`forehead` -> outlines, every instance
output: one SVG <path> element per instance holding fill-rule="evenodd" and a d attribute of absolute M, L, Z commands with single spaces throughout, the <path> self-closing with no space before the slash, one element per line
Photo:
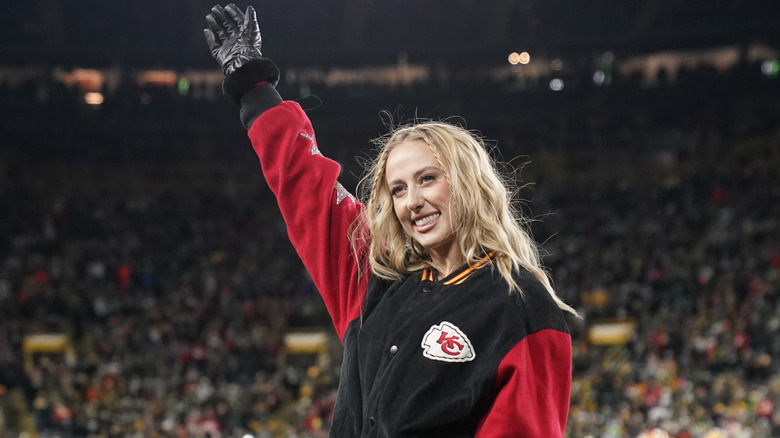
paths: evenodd
<path fill-rule="evenodd" d="M 388 154 L 385 169 L 386 175 L 388 180 L 406 174 L 412 174 L 420 169 L 433 166 L 437 168 L 441 167 L 438 161 L 432 152 L 430 147 L 423 140 L 408 140 L 395 145 Z"/>

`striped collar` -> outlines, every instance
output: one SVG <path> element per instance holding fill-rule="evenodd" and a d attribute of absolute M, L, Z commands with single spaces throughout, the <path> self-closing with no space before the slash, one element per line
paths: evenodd
<path fill-rule="evenodd" d="M 477 270 L 487 265 L 490 260 L 494 259 L 496 252 L 491 250 L 488 254 L 472 265 L 466 265 L 458 270 L 455 271 L 443 280 L 442 284 L 447 285 L 457 285 L 461 284 Z M 438 273 L 433 269 L 429 267 L 423 268 L 421 279 L 423 281 L 438 281 Z"/>

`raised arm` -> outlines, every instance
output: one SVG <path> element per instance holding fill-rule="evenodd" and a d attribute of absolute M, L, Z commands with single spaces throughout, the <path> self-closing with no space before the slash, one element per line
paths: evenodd
<path fill-rule="evenodd" d="M 223 83 L 223 91 L 230 101 L 241 105 L 241 121 L 248 130 L 248 135 L 259 158 L 264 175 L 277 200 L 288 230 L 289 237 L 319 290 L 332 317 L 337 333 L 342 340 L 348 324 L 360 315 L 368 274 L 355 259 L 350 242 L 351 227 L 364 207 L 337 182 L 340 166 L 320 153 L 310 121 L 296 102 L 284 102 L 275 89 L 279 76 L 278 67 L 261 53 L 261 39 L 254 10 L 250 5 L 244 14 L 234 5 L 230 4 L 224 7 L 215 6 L 207 17 L 209 28 L 204 31 L 211 53 L 222 67 L 226 77 Z"/>

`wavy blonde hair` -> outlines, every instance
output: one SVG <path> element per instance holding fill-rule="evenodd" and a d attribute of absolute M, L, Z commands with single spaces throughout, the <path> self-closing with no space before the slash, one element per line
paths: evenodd
<path fill-rule="evenodd" d="M 358 185 L 358 193 L 367 207 L 353 230 L 353 247 L 360 260 L 368 260 L 372 272 L 380 278 L 391 280 L 432 265 L 427 250 L 414 240 L 407 237 L 394 211 L 393 200 L 386 179 L 385 169 L 388 156 L 397 145 L 409 141 L 421 141 L 429 146 L 451 187 L 453 228 L 460 249 L 469 265 L 476 263 L 489 251 L 496 251 L 492 262 L 509 286 L 511 292 L 523 293 L 512 276 L 513 271 L 522 266 L 532 273 L 545 287 L 560 308 L 576 315 L 576 311 L 557 296 L 541 263 L 537 246 L 527 230 L 527 220 L 514 208 L 508 180 L 504 181 L 480 137 L 458 126 L 441 122 L 424 122 L 400 127 L 378 141 L 379 153 L 369 165 L 366 174 Z"/>

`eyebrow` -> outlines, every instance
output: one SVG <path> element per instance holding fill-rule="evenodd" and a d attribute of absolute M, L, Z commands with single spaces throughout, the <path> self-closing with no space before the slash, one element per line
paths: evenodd
<path fill-rule="evenodd" d="M 420 176 L 420 175 L 428 172 L 433 171 L 441 172 L 440 168 L 436 166 L 427 166 L 425 167 L 420 169 L 415 172 L 414 171 L 413 177 L 416 178 Z M 398 179 L 393 180 L 388 182 L 388 186 L 391 186 L 399 183 L 403 183 L 403 180 L 399 179 Z"/>

